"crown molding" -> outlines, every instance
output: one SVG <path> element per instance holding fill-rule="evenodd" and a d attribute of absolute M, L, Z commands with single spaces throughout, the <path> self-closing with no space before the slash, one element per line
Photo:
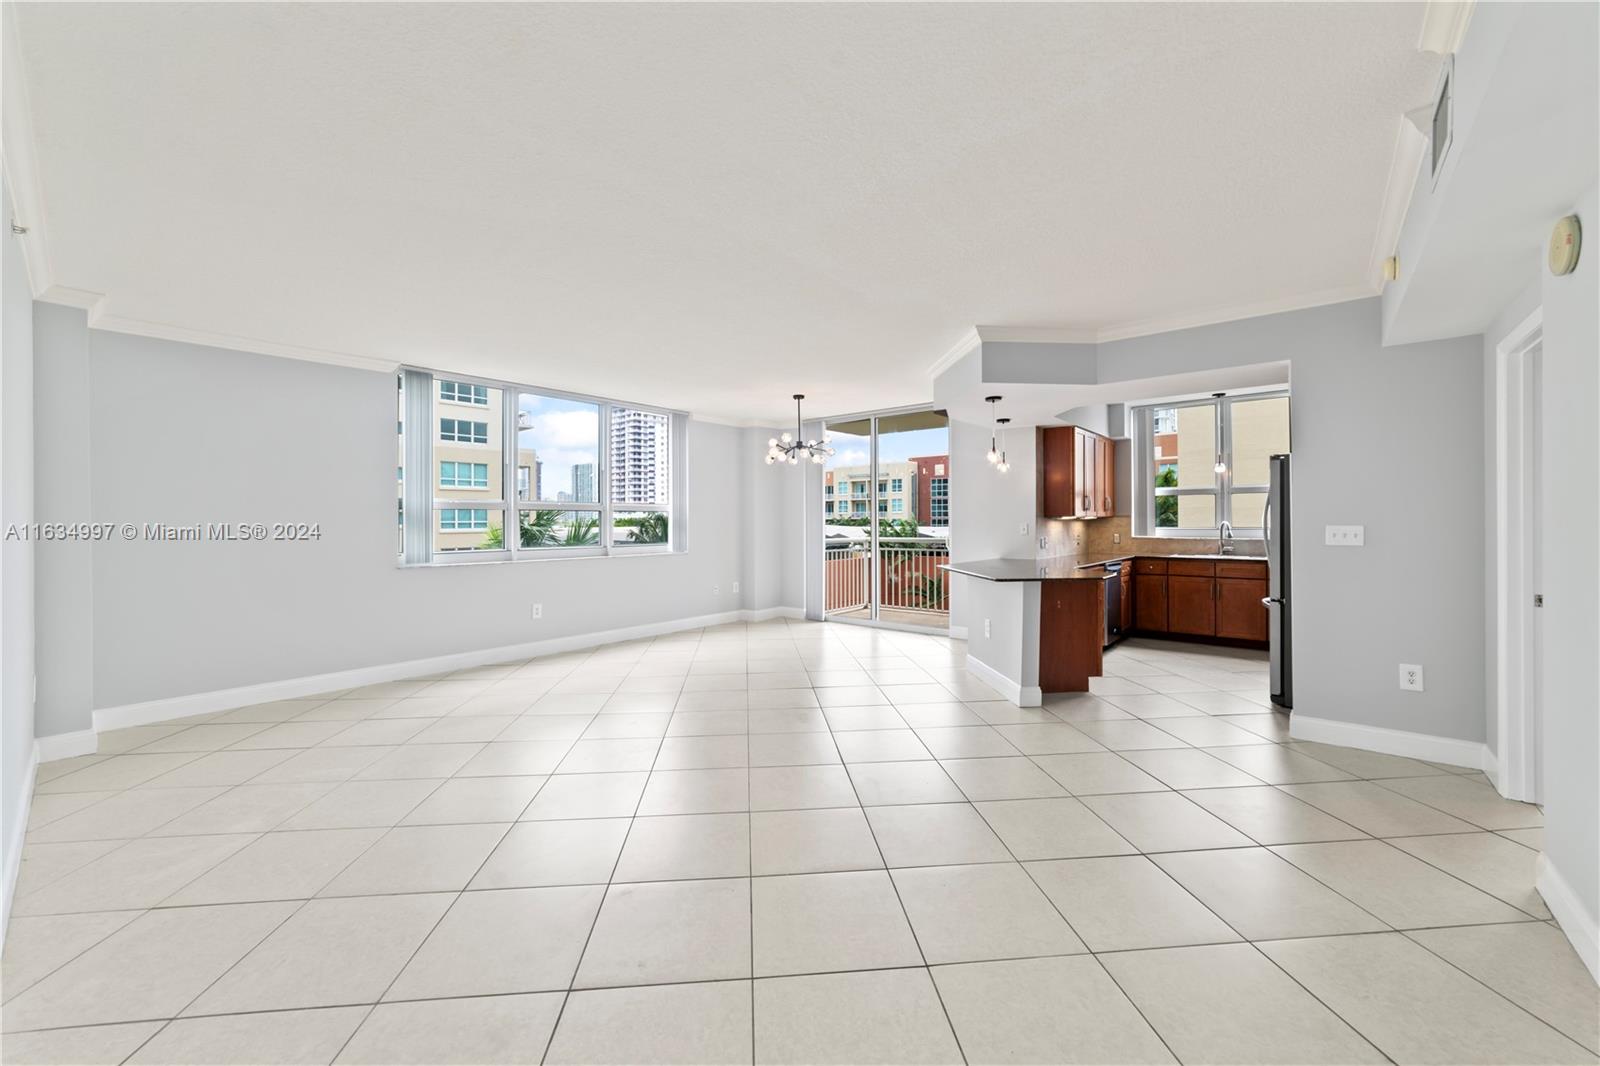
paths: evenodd
<path fill-rule="evenodd" d="M 103 313 L 104 303 L 100 302 L 89 314 L 88 324 L 90 328 L 176 342 L 382 372 L 395 372 L 402 363 L 397 359 L 376 357 L 276 342 L 123 317 Z"/>
<path fill-rule="evenodd" d="M 967 330 L 958 341 L 930 366 L 928 373 L 930 378 L 937 377 L 980 345 L 982 341 L 977 328 Z"/>
<path fill-rule="evenodd" d="M 1424 8 L 1423 19 L 1418 42 L 1418 50 L 1443 55 L 1452 54 L 1458 50 L 1463 39 L 1475 5 L 1473 0 L 1428 0 Z"/>
<path fill-rule="evenodd" d="M 1407 114 L 1398 121 L 1396 136 L 1373 245 L 1368 264 L 1368 282 L 1381 293 L 1383 282 L 1383 261 L 1396 252 L 1404 222 L 1408 212 L 1427 147 L 1427 139 Z"/>
<path fill-rule="evenodd" d="M 983 326 L 974 327 L 977 335 L 984 342 L 1053 343 L 1066 344 L 1093 344 L 1099 340 L 1098 331 L 1067 327 Z"/>

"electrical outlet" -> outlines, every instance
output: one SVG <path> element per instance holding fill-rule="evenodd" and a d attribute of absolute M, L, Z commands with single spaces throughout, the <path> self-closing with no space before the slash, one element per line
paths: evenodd
<path fill-rule="evenodd" d="M 543 611 L 542 604 L 538 603 L 531 604 L 531 611 L 530 616 L 532 620 L 538 620 L 542 619 Z"/>
<path fill-rule="evenodd" d="M 713 596 L 720 596 L 720 585 L 713 585 Z"/>
<path fill-rule="evenodd" d="M 1121 541 L 1121 537 L 1120 532 L 1112 533 L 1113 544 L 1120 545 Z"/>
<path fill-rule="evenodd" d="M 1049 543 L 1048 542 L 1048 537 L 1041 536 L 1038 541 L 1039 548 L 1042 550 L 1048 550 Z"/>
<path fill-rule="evenodd" d="M 735 581 L 731 583 L 731 593 L 736 595 L 740 592 L 740 587 L 739 582 Z"/>
<path fill-rule="evenodd" d="M 1330 525 L 1325 527 L 1325 545 L 1329 546 L 1352 547 L 1364 546 L 1364 526 L 1357 525 L 1351 526 L 1338 526 Z"/>
<path fill-rule="evenodd" d="M 986 618 L 983 625 L 984 637 L 988 638 L 992 636 L 991 621 L 990 619 Z"/>
<path fill-rule="evenodd" d="M 1422 692 L 1425 688 L 1423 666 L 1415 664 L 1399 664 L 1399 686 L 1401 690 Z"/>
<path fill-rule="evenodd" d="M 1029 535 L 1030 527 L 1029 523 L 1021 523 L 1019 529 L 1020 535 L 1025 536 Z"/>

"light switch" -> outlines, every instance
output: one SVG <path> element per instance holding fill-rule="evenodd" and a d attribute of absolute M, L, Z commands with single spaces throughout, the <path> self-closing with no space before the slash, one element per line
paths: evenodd
<path fill-rule="evenodd" d="M 1325 529 L 1325 542 L 1326 546 L 1357 547 L 1364 545 L 1364 526 L 1357 525 L 1349 526 L 1343 526 L 1327 525 Z"/>

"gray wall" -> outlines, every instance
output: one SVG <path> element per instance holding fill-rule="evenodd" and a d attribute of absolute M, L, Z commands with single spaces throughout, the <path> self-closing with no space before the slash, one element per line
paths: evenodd
<path fill-rule="evenodd" d="M 1569 936 L 1594 936 L 1600 909 L 1600 715 L 1600 523 L 1600 459 L 1594 432 L 1595 412 L 1600 406 L 1600 257 L 1595 249 L 1586 249 L 1575 273 L 1557 279 L 1541 268 L 1543 313 L 1542 488 L 1545 513 L 1540 516 L 1545 587 L 1541 700 L 1544 734 L 1545 858 L 1587 909 L 1587 933 L 1568 927 Z M 1600 228 L 1600 189 L 1592 189 L 1571 207 L 1591 233 Z M 1590 944 L 1589 962 L 1594 970 L 1596 945 Z"/>
<path fill-rule="evenodd" d="M 43 521 L 88 522 L 93 511 L 91 493 L 94 476 L 90 455 L 93 428 L 87 419 L 90 399 L 89 333 L 84 310 L 46 303 L 33 304 L 35 393 L 35 460 L 36 508 Z M 93 544 L 87 541 L 42 542 L 35 555 L 38 587 L 48 592 L 36 602 L 37 656 L 41 665 L 35 711 L 36 733 L 47 737 L 86 728 L 94 704 L 94 674 L 83 665 L 94 661 Z"/>
<path fill-rule="evenodd" d="M 1295 711 L 1303 715 L 1471 741 L 1485 738 L 1485 694 L 1482 662 L 1485 607 L 1483 596 L 1484 534 L 1482 343 L 1478 336 L 1384 348 L 1380 335 L 1381 301 L 1374 298 L 1101 344 L 1101 383 L 1285 359 L 1290 363 L 1294 509 L 1292 530 Z M 1365 548 L 1325 547 L 1325 524 L 1360 524 L 1366 528 Z M 1423 664 L 1428 689 L 1420 694 L 1398 690 L 1398 664 Z"/>
<path fill-rule="evenodd" d="M 394 385 L 392 375 L 88 330 L 90 386 L 82 431 L 87 434 L 91 519 L 108 522 L 304 521 L 321 523 L 323 540 L 299 543 L 100 543 L 92 552 L 92 659 L 87 645 L 57 641 L 39 663 L 54 691 L 64 691 L 70 675 L 92 669 L 95 708 L 728 611 L 747 606 L 731 589 L 746 573 L 745 543 L 788 543 L 777 524 L 793 516 L 781 506 L 756 510 L 745 523 L 745 431 L 691 420 L 686 467 L 691 550 L 665 556 L 399 568 L 395 564 L 393 468 Z M 789 591 L 780 561 L 763 561 L 752 594 L 771 607 Z M 66 329 L 41 334 L 41 364 L 77 343 Z M 53 730 L 89 728 L 86 708 L 75 721 L 51 720 Z M 81 393 L 43 398 L 85 410 Z M 542 621 L 529 619 L 535 601 L 545 607 Z"/>
<path fill-rule="evenodd" d="M 0 760 L 0 835 L 0 880 L 5 898 L 0 901 L 0 938 L 10 909 L 10 899 L 24 832 L 30 764 L 34 744 L 33 683 L 34 641 L 34 549 L 31 541 L 0 539 Z M 31 289 L 18 239 L 7 231 L 0 263 L 0 408 L 0 529 L 31 523 L 35 518 L 33 464 L 33 377 Z M 0 202 L 8 222 L 14 215 L 8 187 L 0 182 Z"/>

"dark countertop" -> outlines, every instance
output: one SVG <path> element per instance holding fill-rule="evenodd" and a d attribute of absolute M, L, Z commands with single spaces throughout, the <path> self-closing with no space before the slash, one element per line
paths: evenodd
<path fill-rule="evenodd" d="M 939 569 L 994 582 L 1017 582 L 1051 580 L 1103 580 L 1106 574 L 1089 569 L 1108 560 L 1100 559 L 1095 562 L 1081 562 L 1078 557 L 1063 556 L 1044 559 L 992 559 L 944 564 Z"/>
<path fill-rule="evenodd" d="M 1161 556 L 1145 553 L 1132 552 L 1124 554 L 1102 554 L 1078 556 L 1060 556 L 1038 559 L 990 559 L 942 564 L 940 570 L 995 582 L 1016 582 L 1054 580 L 1105 580 L 1105 573 L 1094 569 L 1110 562 L 1130 560 L 1139 557 L 1178 559 L 1245 561 L 1266 561 L 1265 557 L 1241 554 L 1186 554 Z"/>

